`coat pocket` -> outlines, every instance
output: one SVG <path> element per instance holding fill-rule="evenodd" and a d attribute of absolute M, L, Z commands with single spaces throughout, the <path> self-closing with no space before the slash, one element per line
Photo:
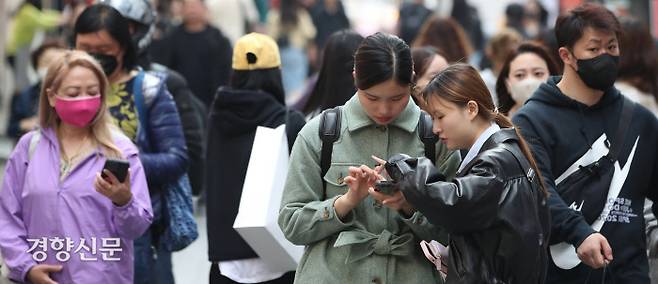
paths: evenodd
<path fill-rule="evenodd" d="M 359 167 L 361 164 L 347 163 L 333 163 L 323 178 L 326 183 L 326 192 L 327 200 L 335 196 L 345 194 L 349 190 L 347 185 L 345 183 L 343 179 L 349 175 L 349 167 Z"/>

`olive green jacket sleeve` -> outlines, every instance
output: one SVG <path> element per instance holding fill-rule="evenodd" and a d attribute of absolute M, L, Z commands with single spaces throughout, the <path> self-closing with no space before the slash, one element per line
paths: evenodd
<path fill-rule="evenodd" d="M 459 151 L 449 151 L 443 143 L 439 142 L 437 144 L 437 154 L 436 165 L 439 171 L 445 175 L 447 180 L 452 180 L 455 176 L 458 169 L 461 163 L 461 157 Z"/>
<path fill-rule="evenodd" d="M 352 213 L 348 214 L 343 222 L 337 215 L 333 203 L 338 196 L 322 201 L 321 202 L 323 185 L 322 181 L 319 157 L 319 149 L 313 149 L 304 133 L 300 133 L 293 148 L 282 200 L 282 206 L 279 213 L 278 223 L 287 239 L 297 245 L 307 245 L 329 237 L 351 226 L 354 218 Z"/>

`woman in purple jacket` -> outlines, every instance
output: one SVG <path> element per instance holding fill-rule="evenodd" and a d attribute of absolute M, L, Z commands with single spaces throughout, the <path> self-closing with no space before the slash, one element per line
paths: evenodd
<path fill-rule="evenodd" d="M 0 250 L 10 271 L 10 278 L 20 282 L 45 283 L 133 283 L 133 240 L 141 235 L 151 224 L 153 216 L 144 171 L 139 159 L 137 149 L 127 137 L 113 127 L 107 114 L 106 98 L 108 83 L 101 67 L 92 57 L 81 51 L 67 51 L 65 55 L 50 66 L 40 94 L 39 118 L 41 129 L 32 131 L 21 138 L 7 163 L 0 196 Z M 129 163 L 128 174 L 122 183 L 110 172 L 103 169 L 106 159 L 126 159 Z"/>

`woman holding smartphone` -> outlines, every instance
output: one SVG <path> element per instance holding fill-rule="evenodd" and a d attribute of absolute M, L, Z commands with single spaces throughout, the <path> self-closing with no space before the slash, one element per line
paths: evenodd
<path fill-rule="evenodd" d="M 172 227 L 167 216 L 171 215 L 167 208 L 180 204 L 167 198 L 169 190 L 190 187 L 186 174 L 189 163 L 188 154 L 183 129 L 176 105 L 166 85 L 166 79 L 163 73 L 143 71 L 137 64 L 137 51 L 132 41 L 130 21 L 112 6 L 104 4 L 94 4 L 85 9 L 76 20 L 74 31 L 75 48 L 89 53 L 101 64 L 110 84 L 110 91 L 107 97 L 108 111 L 114 124 L 139 148 L 139 156 L 145 171 L 154 213 L 154 221 L 148 230 L 139 238 L 135 240 L 135 284 L 148 284 L 152 283 L 171 284 L 175 282 L 172 270 L 170 238 L 165 237 Z M 186 202 L 193 202 L 188 198 Z"/>
<path fill-rule="evenodd" d="M 410 49 L 400 38 L 382 33 L 377 33 L 364 39 L 354 55 L 354 75 L 357 93 L 340 108 L 340 138 L 334 143 L 328 171 L 323 176 L 321 169 L 322 143 L 319 132 L 323 114 L 308 122 L 298 135 L 293 148 L 278 221 L 286 238 L 295 244 L 307 246 L 296 272 L 295 283 L 435 283 L 441 279 L 437 270 L 426 260 L 418 246 L 421 239 L 447 239 L 439 228 L 429 223 L 424 215 L 410 207 L 402 198 L 388 205 L 392 209 L 382 206 L 383 195 L 372 195 L 369 191 L 375 180 L 357 182 L 357 178 L 367 174 L 360 165 L 373 163 L 370 155 L 387 156 L 398 152 L 421 157 L 424 153 L 424 145 L 418 135 L 418 124 L 421 112 L 418 106 L 410 99 L 412 86 L 413 66 Z M 446 176 L 453 176 L 459 161 L 458 155 L 446 149 L 445 145 L 436 142 L 436 165 Z M 402 195 L 397 192 L 391 197 L 398 198 Z"/>
<path fill-rule="evenodd" d="M 468 150 L 455 178 L 445 178 L 427 159 L 396 155 L 389 159 L 386 168 L 389 175 L 396 181 L 406 200 L 433 224 L 446 229 L 450 235 L 447 283 L 544 283 L 547 264 L 547 244 L 550 230 L 546 194 L 541 177 L 534 160 L 525 142 L 508 118 L 498 112 L 484 82 L 473 67 L 463 64 L 457 64 L 449 67 L 434 77 L 422 93 L 434 121 L 434 130 L 450 150 Z M 370 170 L 365 179 L 378 176 L 374 170 Z"/>
<path fill-rule="evenodd" d="M 102 68 L 92 57 L 81 51 L 69 51 L 51 65 L 43 82 L 39 104 L 39 129 L 29 132 L 21 138 L 7 162 L 0 197 L 0 250 L 10 271 L 9 277 L 17 282 L 45 283 L 133 283 L 133 240 L 140 236 L 151 224 L 153 216 L 144 171 L 138 156 L 138 150 L 130 140 L 111 124 L 107 111 L 106 98 L 109 86 Z M 108 159 L 128 160 L 129 166 L 128 174 L 121 183 L 111 171 L 102 169 Z"/>

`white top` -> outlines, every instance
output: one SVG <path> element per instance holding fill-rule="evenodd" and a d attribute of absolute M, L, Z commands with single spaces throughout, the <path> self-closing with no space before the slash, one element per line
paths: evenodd
<path fill-rule="evenodd" d="M 640 90 L 633 86 L 625 82 L 617 81 L 614 86 L 619 90 L 621 94 L 633 101 L 641 105 L 651 111 L 654 115 L 658 116 L 658 104 L 655 100 L 653 95 L 641 92 Z"/>
<path fill-rule="evenodd" d="M 490 127 L 485 130 L 478 138 L 469 150 L 467 154 L 460 165 L 458 172 L 461 172 L 467 164 L 471 162 L 477 155 L 480 151 L 484 143 L 496 132 L 500 130 L 500 127 L 496 123 L 492 123 Z"/>
<path fill-rule="evenodd" d="M 287 271 L 282 272 L 269 266 L 265 261 L 259 258 L 249 258 L 251 259 L 246 259 L 227 261 L 221 261 L 218 263 L 220 272 L 223 276 L 227 277 L 236 282 L 243 283 L 257 283 L 270 281 L 282 277 Z"/>
<path fill-rule="evenodd" d="M 205 1 L 208 10 L 210 23 L 224 34 L 231 42 L 233 45 L 242 36 L 246 34 L 245 27 L 245 22 L 252 24 L 258 23 L 258 11 L 254 1 L 252 0 L 215 0 L 211 1 Z"/>

